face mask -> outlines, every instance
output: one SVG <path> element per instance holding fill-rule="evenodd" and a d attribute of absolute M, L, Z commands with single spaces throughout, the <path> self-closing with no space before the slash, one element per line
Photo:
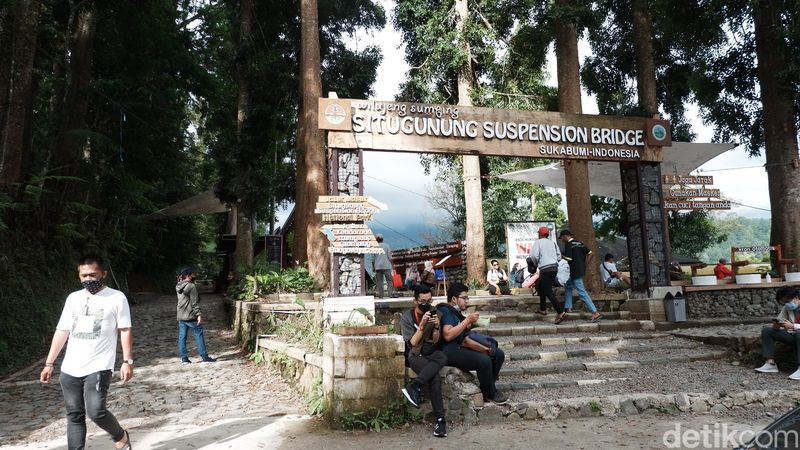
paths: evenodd
<path fill-rule="evenodd" d="M 794 311 L 798 309 L 798 305 L 792 301 L 790 301 L 785 305 L 789 310 Z"/>
<path fill-rule="evenodd" d="M 418 309 L 422 312 L 424 313 L 430 311 L 431 307 L 431 304 L 429 303 L 421 303 L 419 304 L 418 305 Z"/>
<path fill-rule="evenodd" d="M 81 283 L 84 288 L 93 295 L 100 291 L 103 287 L 103 283 L 102 279 L 100 280 L 86 280 Z"/>

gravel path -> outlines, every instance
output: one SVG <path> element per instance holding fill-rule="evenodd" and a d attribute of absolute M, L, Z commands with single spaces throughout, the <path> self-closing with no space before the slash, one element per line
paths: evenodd
<path fill-rule="evenodd" d="M 294 390 L 287 386 L 280 377 L 250 363 L 240 351 L 225 318 L 221 297 L 208 295 L 203 297 L 206 342 L 211 355 L 218 358 L 218 363 L 181 365 L 177 353 L 174 296 L 139 296 L 131 308 L 133 319 L 135 367 L 133 380 L 125 385 L 119 382 L 117 372 L 109 392 L 109 408 L 130 432 L 134 444 L 145 434 L 166 429 L 177 429 L 178 436 L 189 427 L 213 427 L 224 421 L 235 420 L 257 422 L 262 426 L 287 414 L 303 414 L 304 410 Z M 56 375 L 50 384 L 44 386 L 38 382 L 39 363 L 0 382 L 0 404 L 11 406 L 0 408 L 0 445 L 41 442 L 61 438 L 66 444 L 63 399 Z M 99 436 L 97 440 L 108 446 L 104 433 L 90 421 L 89 434 Z M 187 343 L 192 360 L 199 360 L 194 342 L 190 335 Z M 117 369 L 121 358 L 118 354 Z"/>

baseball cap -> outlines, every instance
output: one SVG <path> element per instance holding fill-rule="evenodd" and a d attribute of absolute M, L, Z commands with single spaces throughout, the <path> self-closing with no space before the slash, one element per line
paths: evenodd
<path fill-rule="evenodd" d="M 185 276 L 192 274 L 196 272 L 196 269 L 190 266 L 182 269 L 180 273 L 180 276 L 184 277 Z"/>
<path fill-rule="evenodd" d="M 538 229 L 538 233 L 540 237 L 544 236 L 548 236 L 550 232 L 548 227 L 544 226 L 543 226 Z"/>

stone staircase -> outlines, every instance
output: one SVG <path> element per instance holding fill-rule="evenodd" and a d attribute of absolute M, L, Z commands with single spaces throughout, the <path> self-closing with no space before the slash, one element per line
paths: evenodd
<path fill-rule="evenodd" d="M 764 318 L 702 320 L 676 324 L 632 319 L 630 311 L 605 312 L 606 319 L 592 324 L 589 313 L 570 312 L 566 321 L 559 325 L 553 325 L 554 313 L 545 316 L 510 309 L 481 312 L 481 317 L 491 317 L 491 325 L 476 330 L 495 337 L 506 353 L 506 361 L 501 371 L 497 387 L 509 394 L 510 401 L 503 405 L 483 402 L 474 375 L 450 368 L 444 368 L 446 403 L 450 420 L 472 423 L 492 423 L 504 420 L 626 415 L 650 412 L 664 413 L 713 411 L 722 413 L 731 408 L 750 407 L 790 407 L 800 400 L 800 391 L 787 384 L 786 374 L 759 374 L 740 364 L 735 349 L 728 345 L 712 345 L 729 341 L 708 337 L 715 332 L 694 332 L 715 327 L 721 330 L 745 326 L 752 330 L 754 323 L 767 323 Z"/>

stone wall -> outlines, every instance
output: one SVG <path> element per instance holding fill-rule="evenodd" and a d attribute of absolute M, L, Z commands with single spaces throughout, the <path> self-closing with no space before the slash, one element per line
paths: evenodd
<path fill-rule="evenodd" d="M 776 292 L 781 286 L 766 288 L 749 288 L 690 291 L 685 291 L 687 315 L 689 319 L 730 317 L 739 318 L 765 317 L 776 315 L 780 308 L 775 299 Z"/>
<path fill-rule="evenodd" d="M 328 409 L 326 414 L 335 424 L 340 416 L 366 411 L 383 409 L 389 404 L 402 401 L 400 390 L 404 382 L 404 343 L 400 335 L 352 336 L 341 336 L 326 332 L 323 347 L 323 379 L 322 384 Z"/>

